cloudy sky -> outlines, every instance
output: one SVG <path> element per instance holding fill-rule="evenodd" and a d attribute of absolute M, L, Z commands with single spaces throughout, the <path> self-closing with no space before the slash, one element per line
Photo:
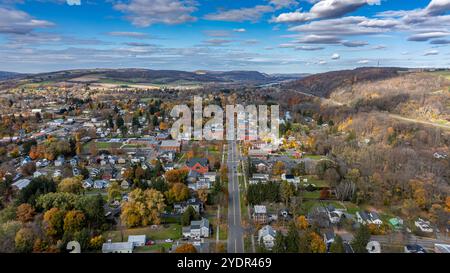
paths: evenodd
<path fill-rule="evenodd" d="M 351 68 L 362 66 L 450 67 L 450 0 L 238 0 L 0 0 L 0 70 L 22 72 L 40 72 L 79 68 L 110 68 L 133 67 L 157 69 L 198 70 L 256 70 L 269 73 L 310 73 Z"/>

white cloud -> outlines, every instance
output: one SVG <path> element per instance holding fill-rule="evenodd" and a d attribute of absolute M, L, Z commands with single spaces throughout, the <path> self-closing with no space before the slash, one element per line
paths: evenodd
<path fill-rule="evenodd" d="M 73 5 L 79 5 L 77 6 L 81 5 L 81 0 L 68 0 L 66 1 L 68 5 L 72 6 Z"/>
<path fill-rule="evenodd" d="M 433 32 L 428 32 L 415 34 L 409 37 L 408 40 L 411 41 L 427 41 L 434 38 L 440 38 L 445 37 L 450 35 L 450 32 L 445 32 L 435 31 Z"/>
<path fill-rule="evenodd" d="M 21 34 L 31 33 L 30 32 L 37 28 L 44 28 L 48 27 L 53 26 L 53 23 L 43 20 L 39 20 L 35 19 L 25 12 L 19 10 L 8 8 L 4 8 L 0 7 L 0 33 Z"/>
<path fill-rule="evenodd" d="M 204 18 L 208 20 L 219 21 L 238 22 L 242 22 L 246 21 L 255 22 L 261 18 L 263 14 L 274 11 L 274 7 L 267 5 L 256 5 L 258 6 L 247 8 L 243 8 L 227 10 L 209 14 L 205 15 Z"/>
<path fill-rule="evenodd" d="M 334 53 L 331 57 L 332 60 L 336 60 L 340 59 L 340 55 L 336 53 Z"/>
<path fill-rule="evenodd" d="M 444 14 L 448 11 L 450 10 L 450 0 L 432 0 L 426 8 L 425 11 L 430 15 L 439 15 Z"/>
<path fill-rule="evenodd" d="M 300 22 L 304 22 L 316 19 L 323 19 L 336 18 L 355 11 L 361 7 L 365 5 L 379 5 L 381 0 L 323 0 L 319 1 L 312 6 L 309 12 L 303 12 L 300 10 L 293 12 L 283 13 L 276 17 L 271 21 L 279 23 Z"/>
<path fill-rule="evenodd" d="M 438 55 L 439 53 L 439 51 L 437 50 L 429 50 L 427 51 L 422 55 L 427 56 L 431 56 Z"/>
<path fill-rule="evenodd" d="M 369 62 L 369 60 L 360 60 L 356 63 L 361 64 L 368 64 Z"/>
<path fill-rule="evenodd" d="M 132 22 L 133 25 L 140 27 L 146 27 L 156 23 L 171 24 L 178 24 L 196 20 L 196 18 L 191 15 L 196 9 L 197 3 L 190 0 L 130 0 L 128 3 L 120 2 L 114 5 L 114 9 L 123 12 L 128 20 Z"/>
<path fill-rule="evenodd" d="M 243 33 L 241 32 L 246 32 L 246 29 L 244 28 L 236 28 L 238 29 L 233 29 L 234 32 L 238 32 Z"/>

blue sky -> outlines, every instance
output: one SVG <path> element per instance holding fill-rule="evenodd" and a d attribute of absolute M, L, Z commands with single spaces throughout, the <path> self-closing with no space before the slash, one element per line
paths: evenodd
<path fill-rule="evenodd" d="M 113 68 L 134 67 L 155 69 L 198 70 L 256 70 L 268 73 L 311 73 L 367 66 L 435 67 L 450 67 L 450 0 L 247 0 L 33 0 L 0 0 L 0 70 L 22 72 L 41 72 L 80 68 Z"/>

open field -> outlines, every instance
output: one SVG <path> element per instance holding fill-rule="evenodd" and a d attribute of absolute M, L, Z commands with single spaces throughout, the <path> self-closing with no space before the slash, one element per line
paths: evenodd
<path fill-rule="evenodd" d="M 148 240 L 164 240 L 169 238 L 174 240 L 181 238 L 181 226 L 178 224 L 169 224 L 167 225 L 161 225 L 154 229 L 150 228 L 152 227 L 148 227 L 125 229 L 123 231 L 123 240 L 126 241 L 129 235 L 146 235 Z M 108 231 L 103 234 L 106 239 L 110 239 L 114 242 L 122 242 L 121 230 L 115 230 L 113 231 Z"/>

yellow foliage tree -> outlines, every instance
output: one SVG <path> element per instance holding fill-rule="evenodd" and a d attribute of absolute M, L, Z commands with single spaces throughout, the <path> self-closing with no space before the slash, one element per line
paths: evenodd
<path fill-rule="evenodd" d="M 311 252 L 314 253 L 325 253 L 326 251 L 326 247 L 325 242 L 324 242 L 322 237 L 315 232 L 311 232 L 310 237 L 311 235 L 311 244 L 310 242 Z"/>
<path fill-rule="evenodd" d="M 297 217 L 297 225 L 300 230 L 306 230 L 308 228 L 309 224 L 305 216 L 301 215 L 302 216 Z"/>

